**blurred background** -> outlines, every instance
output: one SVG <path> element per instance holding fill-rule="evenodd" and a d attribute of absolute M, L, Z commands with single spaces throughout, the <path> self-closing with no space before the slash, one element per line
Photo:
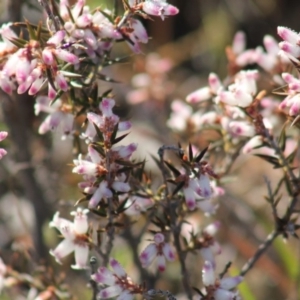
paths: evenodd
<path fill-rule="evenodd" d="M 148 160 L 148 167 L 154 176 L 158 173 L 149 155 L 157 153 L 157 149 L 163 144 L 188 143 L 188 138 L 173 133 L 166 124 L 170 114 L 171 102 L 176 99 L 184 100 L 186 95 L 200 87 L 207 85 L 207 77 L 210 72 L 215 72 L 223 79 L 227 73 L 226 46 L 231 45 L 234 34 L 241 29 L 247 35 L 247 48 L 254 48 L 262 44 L 263 37 L 268 34 L 279 40 L 276 33 L 277 26 L 286 26 L 300 32 L 300 4 L 298 0 L 172 0 L 168 1 L 180 9 L 179 15 L 162 20 L 158 19 L 143 21 L 151 38 L 148 44 L 143 45 L 142 54 L 133 56 L 123 43 L 116 47 L 113 57 L 125 57 L 127 62 L 104 69 L 103 73 L 120 83 L 103 83 L 101 87 L 102 92 L 112 87 L 118 104 L 118 113 L 124 118 L 130 118 L 133 123 L 132 132 L 124 143 L 132 141 L 140 143 L 138 158 Z M 19 158 L 18 154 L 23 140 L 15 146 L 13 156 L 0 162 L 0 240 L 1 254 L 6 261 L 14 261 L 21 251 L 40 257 L 47 257 L 47 247 L 54 247 L 57 242 L 56 232 L 48 229 L 48 223 L 55 211 L 59 209 L 66 218 L 75 201 L 81 197 L 77 187 L 78 177 L 71 174 L 69 165 L 72 161 L 72 141 L 61 141 L 59 136 L 38 137 L 36 133 L 40 120 L 34 117 L 32 107 L 33 101 L 29 99 L 26 107 L 20 108 L 18 122 L 23 122 L 30 142 L 26 142 L 27 156 Z M 218 236 L 223 248 L 223 253 L 219 263 L 222 268 L 229 261 L 234 261 L 230 273 L 236 274 L 272 229 L 273 223 L 271 209 L 263 198 L 267 191 L 263 175 L 266 175 L 275 187 L 280 177 L 280 171 L 275 171 L 266 163 L 257 158 L 245 155 L 240 157 L 235 163 L 231 171 L 231 181 L 225 186 L 226 194 L 220 200 L 220 207 L 216 217 L 223 225 Z M 300 300 L 300 245 L 297 239 L 290 239 L 285 243 L 279 237 L 274 245 L 247 276 L 240 289 L 243 299 Z M 175 263 L 158 281 L 158 288 L 180 293 L 177 289 L 180 280 L 179 267 Z M 67 262 L 64 270 L 72 290 L 77 290 L 78 299 L 90 299 L 90 292 L 79 288 L 88 276 L 70 271 Z M 126 268 L 131 275 L 136 273 L 130 251 L 124 251 L 126 244 L 122 239 L 116 242 L 123 246 L 121 251 L 116 249 L 114 254 Z M 188 258 L 188 266 L 195 275 L 192 279 L 192 285 L 201 288 L 201 278 L 202 260 L 191 254 Z M 26 190 L 26 176 L 34 176 L 25 172 L 31 166 L 25 165 L 30 159 L 35 166 L 34 175 L 38 183 L 37 193 L 33 194 Z M 38 21 L 42 16 L 32 6 L 24 4 L 22 15 L 32 21 Z M 10 0 L 1 1 L 0 8 L 2 22 L 8 21 Z M 101 1 L 88 1 L 91 7 L 98 6 L 112 8 L 113 0 Z M 207 222 L 203 217 L 195 214 L 190 218 L 202 222 Z M 149 74 L 145 82 L 139 74 Z M 202 140 L 198 135 L 196 142 L 201 146 Z M 1 116 L 1 121 L 5 120 L 6 109 Z M 9 140 L 3 146 L 12 147 Z M 2 121 L 0 130 L 7 126 Z M 33 244 L 39 245 L 38 249 L 33 250 Z M 33 234 L 37 242 L 30 239 Z M 15 251 L 12 257 L 10 248 Z M 286 204 L 283 199 L 282 210 Z M 49 259 L 53 266 L 58 267 Z M 43 204 L 36 204 L 39 200 Z M 8 299 L 5 295 L 1 299 Z"/>

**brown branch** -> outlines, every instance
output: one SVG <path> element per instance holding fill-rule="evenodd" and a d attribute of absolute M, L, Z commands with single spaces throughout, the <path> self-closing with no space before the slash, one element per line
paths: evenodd
<path fill-rule="evenodd" d="M 160 159 L 161 170 L 165 186 L 165 200 L 166 198 L 170 219 L 170 225 L 174 240 L 174 245 L 176 249 L 179 259 L 181 268 L 182 282 L 183 286 L 189 300 L 193 299 L 191 288 L 189 284 L 189 274 L 185 264 L 185 260 L 186 254 L 182 250 L 180 239 L 181 223 L 177 224 L 176 207 L 177 207 L 176 203 L 172 203 L 172 201 L 169 195 L 168 185 L 167 180 L 167 172 L 164 161 L 164 150 L 170 150 L 175 151 L 180 153 L 181 149 L 175 146 L 162 146 L 158 152 Z"/>

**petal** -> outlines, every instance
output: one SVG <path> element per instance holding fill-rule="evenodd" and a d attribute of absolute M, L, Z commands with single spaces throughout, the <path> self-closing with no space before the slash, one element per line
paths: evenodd
<path fill-rule="evenodd" d="M 215 284 L 215 280 L 214 269 L 212 263 L 209 261 L 205 261 L 202 271 L 202 275 L 203 283 L 205 286 L 213 285 Z"/>
<path fill-rule="evenodd" d="M 121 182 L 115 181 L 114 183 L 113 181 L 112 187 L 115 191 L 119 192 L 123 192 L 123 193 L 131 191 L 130 190 L 130 185 L 126 182 Z"/>
<path fill-rule="evenodd" d="M 175 253 L 173 249 L 170 245 L 169 243 L 165 243 L 162 249 L 164 255 L 168 261 L 174 261 L 175 259 Z"/>
<path fill-rule="evenodd" d="M 74 229 L 77 234 L 84 234 L 87 232 L 88 228 L 88 220 L 87 216 L 88 210 L 84 209 L 83 211 L 81 208 L 77 208 L 77 211 L 75 212 L 71 212 L 71 216 L 72 214 L 74 217 Z"/>
<path fill-rule="evenodd" d="M 232 49 L 235 55 L 242 53 L 244 51 L 246 43 L 246 37 L 244 32 L 240 31 L 236 33 L 233 40 Z"/>
<path fill-rule="evenodd" d="M 205 198 L 210 198 L 212 195 L 212 190 L 209 177 L 206 175 L 205 174 L 201 174 L 199 179 L 198 182 L 201 192 L 201 194 L 200 195 Z"/>
<path fill-rule="evenodd" d="M 277 31 L 278 35 L 284 40 L 288 42 L 293 44 L 297 44 L 298 43 L 300 38 L 298 33 L 286 27 L 280 26 L 278 26 Z"/>
<path fill-rule="evenodd" d="M 75 244 L 75 262 L 76 264 L 71 266 L 74 269 L 85 269 L 87 266 L 88 257 L 89 253 L 89 248 L 87 244 L 84 245 L 80 244 Z"/>
<path fill-rule="evenodd" d="M 184 188 L 183 191 L 187 207 L 188 207 L 190 211 L 191 210 L 195 209 L 196 205 L 196 199 L 194 190 L 188 187 L 189 188 Z"/>
<path fill-rule="evenodd" d="M 0 148 L 0 159 L 2 159 L 7 153 L 7 151 L 5 150 L 6 149 Z"/>
<path fill-rule="evenodd" d="M 236 293 L 232 292 L 222 289 L 217 289 L 214 294 L 214 299 L 217 300 L 231 300 L 235 299 Z"/>
<path fill-rule="evenodd" d="M 127 275 L 125 271 L 118 261 L 112 258 L 110 260 L 110 265 L 113 269 L 114 273 L 119 277 L 127 277 Z"/>
<path fill-rule="evenodd" d="M 99 153 L 90 145 L 89 144 L 88 150 L 89 156 L 94 164 L 99 164 L 101 160 L 101 157 Z"/>
<path fill-rule="evenodd" d="M 189 103 L 196 103 L 208 100 L 210 99 L 212 95 L 211 96 L 211 91 L 209 87 L 203 87 L 193 92 L 186 97 L 186 101 Z"/>
<path fill-rule="evenodd" d="M 133 294 L 132 294 L 128 291 L 123 291 L 119 296 L 117 299 L 118 300 L 132 300 L 133 298 Z"/>
<path fill-rule="evenodd" d="M 234 277 L 224 278 L 220 280 L 220 288 L 227 290 L 230 290 L 234 288 L 243 281 L 243 277 L 241 276 L 238 276 Z"/>
<path fill-rule="evenodd" d="M 158 255 L 157 258 L 157 265 L 158 269 L 160 272 L 164 272 L 166 268 L 166 260 L 164 256 L 162 255 Z"/>
<path fill-rule="evenodd" d="M 99 298 L 96 299 L 106 299 L 115 297 L 121 294 L 122 290 L 122 289 L 119 285 L 115 285 L 106 288 L 100 291 L 100 293 L 98 295 Z"/>
<path fill-rule="evenodd" d="M 5 131 L 0 131 L 0 141 L 3 141 L 8 135 L 9 134 Z"/>
<path fill-rule="evenodd" d="M 91 278 L 95 281 L 99 283 L 102 283 L 111 286 L 115 284 L 115 277 L 111 271 L 104 267 L 100 267 L 95 274 L 91 275 Z"/>
<path fill-rule="evenodd" d="M 214 236 L 217 232 L 219 229 L 221 225 L 222 224 L 218 221 L 216 221 L 212 223 L 205 227 L 203 231 L 208 234 L 212 236 Z"/>
<path fill-rule="evenodd" d="M 156 256 L 157 254 L 157 248 L 155 244 L 153 243 L 151 243 L 144 249 L 140 255 L 140 260 L 143 266 L 144 267 L 148 267 L 152 262 Z"/>
<path fill-rule="evenodd" d="M 214 73 L 210 73 L 209 76 L 208 80 L 211 91 L 215 94 L 217 94 L 217 93 L 222 87 L 221 81 L 220 80 L 218 76 Z"/>
<path fill-rule="evenodd" d="M 108 98 L 104 98 L 100 104 L 99 107 L 105 117 L 109 117 L 113 115 L 112 109 L 115 105 L 115 101 L 112 99 Z"/>
<path fill-rule="evenodd" d="M 213 252 L 211 248 L 209 247 L 205 247 L 200 249 L 200 253 L 202 257 L 205 261 L 209 262 L 214 269 L 215 266 L 215 260 Z"/>
<path fill-rule="evenodd" d="M 58 263 L 61 263 L 61 259 L 69 254 L 74 251 L 75 247 L 75 245 L 73 241 L 68 239 L 64 239 L 54 250 L 50 250 L 50 254 L 53 255 Z"/>

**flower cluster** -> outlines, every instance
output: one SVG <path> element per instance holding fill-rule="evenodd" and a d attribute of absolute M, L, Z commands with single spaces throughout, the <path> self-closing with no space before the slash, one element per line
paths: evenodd
<path fill-rule="evenodd" d="M 240 299 L 238 292 L 232 291 L 238 284 L 242 282 L 243 277 L 239 276 L 226 278 L 216 279 L 215 275 L 215 271 L 213 266 L 211 262 L 205 261 L 202 271 L 202 280 L 205 287 L 205 294 L 199 297 L 203 300 L 213 300 L 211 299 L 220 300 L 236 300 Z"/>
<path fill-rule="evenodd" d="M 113 99 L 104 98 L 100 104 L 99 109 L 102 115 L 98 115 L 93 113 L 88 113 L 87 117 L 90 123 L 85 133 L 85 137 L 91 139 L 95 138 L 96 131 L 95 126 L 97 127 L 99 132 L 101 132 L 105 148 L 97 147 L 97 143 L 88 145 L 88 156 L 83 160 L 80 154 L 78 159 L 74 160 L 75 167 L 73 168 L 73 172 L 78 174 L 83 175 L 84 181 L 79 183 L 79 187 L 83 190 L 84 193 L 90 195 L 89 200 L 89 208 L 96 208 L 101 199 L 110 199 L 113 195 L 113 191 L 123 193 L 129 192 L 130 188 L 127 173 L 122 171 L 124 164 L 129 163 L 131 156 L 137 148 L 137 144 L 133 143 L 126 146 L 116 146 L 112 147 L 112 136 L 116 127 L 117 131 L 129 128 L 129 123 L 119 123 L 119 118 L 111 111 L 115 103 Z"/>
<path fill-rule="evenodd" d="M 98 295 L 99 299 L 107 299 L 111 298 L 116 297 L 117 300 L 132 300 L 136 294 L 143 294 L 143 287 L 139 285 L 133 283 L 117 260 L 111 258 L 109 263 L 114 272 L 111 271 L 105 267 L 100 267 L 95 274 L 91 276 L 92 280 L 103 286 L 107 286 L 100 291 Z"/>

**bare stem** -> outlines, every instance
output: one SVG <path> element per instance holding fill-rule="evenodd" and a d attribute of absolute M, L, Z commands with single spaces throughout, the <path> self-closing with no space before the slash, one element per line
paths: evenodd
<path fill-rule="evenodd" d="M 114 217 L 113 212 L 113 200 L 114 199 L 111 198 L 107 199 L 108 205 L 108 211 L 109 217 L 108 215 L 107 234 L 108 240 L 106 244 L 106 247 L 103 259 L 103 266 L 107 266 L 109 261 L 109 257 L 113 247 L 113 243 L 115 235 L 115 228 L 113 222 Z M 106 169 L 110 171 L 110 150 L 106 150 Z M 107 183 L 111 182 L 111 172 L 108 172 L 106 177 Z"/>
<path fill-rule="evenodd" d="M 158 153 L 160 157 L 160 162 L 161 170 L 165 186 L 165 198 L 167 202 L 170 217 L 170 221 L 171 229 L 173 235 L 174 241 L 174 245 L 176 249 L 179 259 L 181 268 L 182 282 L 185 291 L 187 295 L 188 299 L 192 300 L 192 291 L 189 284 L 189 276 L 188 271 L 185 264 L 185 260 L 186 254 L 182 250 L 180 239 L 181 223 L 177 224 L 176 204 L 172 202 L 171 198 L 169 196 L 169 192 L 167 180 L 167 171 L 164 162 L 164 150 L 170 150 L 178 152 L 182 151 L 181 149 L 175 146 L 164 146 L 159 149 Z"/>
<path fill-rule="evenodd" d="M 97 284 L 95 281 L 91 280 L 90 279 L 90 283 L 93 290 L 92 300 L 96 300 L 97 298 L 98 289 Z M 91 274 L 95 274 L 97 271 L 97 261 L 95 257 L 93 257 L 95 256 L 91 257 L 90 262 L 91 270 Z"/>
<path fill-rule="evenodd" d="M 258 260 L 265 252 L 273 242 L 280 233 L 276 230 L 273 231 L 273 232 L 269 234 L 265 241 L 259 246 L 256 252 L 248 261 L 243 267 L 240 273 L 241 276 L 245 276 L 248 272 L 254 265 Z"/>
<path fill-rule="evenodd" d="M 103 265 L 106 266 L 108 265 L 110 254 L 112 250 L 113 246 L 113 242 L 115 237 L 115 229 L 113 223 L 113 212 L 112 214 L 113 206 L 112 199 L 108 199 L 109 210 L 108 208 L 109 218 L 107 228 L 107 234 L 108 240 L 106 244 L 105 251 L 105 253 L 103 257 Z"/>
<path fill-rule="evenodd" d="M 47 0 L 38 0 L 38 1 L 40 4 L 45 10 L 49 18 L 53 23 L 54 27 L 55 27 L 56 31 L 59 31 L 61 27 L 60 24 L 58 17 L 54 15 L 52 10 Z"/>

